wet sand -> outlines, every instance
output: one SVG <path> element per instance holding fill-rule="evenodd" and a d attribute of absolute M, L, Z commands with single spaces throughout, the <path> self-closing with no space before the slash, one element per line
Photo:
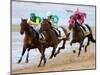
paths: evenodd
<path fill-rule="evenodd" d="M 95 54 L 95 45 L 94 43 L 90 43 L 90 44 L 87 49 L 87 52 L 85 53 L 83 48 L 80 56 L 79 58 L 77 54 L 78 52 L 78 46 L 73 46 L 73 47 L 76 51 L 75 55 L 72 50 L 71 48 L 67 48 L 68 46 L 66 43 L 66 48 L 63 50 L 61 50 L 60 54 L 57 55 L 57 57 L 50 59 L 49 58 L 49 57 L 51 53 L 51 51 L 47 52 L 49 51 L 47 49 L 46 51 L 45 55 L 46 53 L 47 62 L 45 66 L 42 66 L 38 68 L 37 66 L 39 62 L 40 58 L 40 55 L 38 51 L 36 50 L 30 52 L 29 61 L 29 63 L 25 63 L 25 59 L 23 59 L 23 61 L 19 64 L 17 64 L 17 62 L 20 56 L 22 47 L 21 48 L 22 43 L 21 42 L 23 42 L 19 40 L 20 41 L 20 46 L 18 41 L 17 42 L 18 46 L 17 49 L 13 47 L 12 50 L 12 74 L 25 73 L 30 73 L 43 72 L 58 71 L 62 71 L 77 70 L 90 69 L 94 69 L 96 68 L 95 64 L 96 66 L 95 59 L 96 61 L 95 57 L 96 59 Z M 94 32 L 92 33 L 95 34 L 95 28 L 93 27 L 92 28 Z M 67 50 L 71 49 L 70 51 Z M 15 40 L 14 43 L 16 43 Z"/>
<path fill-rule="evenodd" d="M 72 70 L 76 70 L 87 69 L 95 69 L 95 51 L 92 50 L 94 45 L 92 45 L 88 47 L 88 50 L 86 54 L 82 49 L 82 51 L 81 55 L 82 56 L 78 57 L 76 52 L 76 54 L 71 53 L 73 52 L 68 52 L 68 54 L 66 50 L 66 52 L 62 52 L 58 55 L 56 55 L 58 56 L 52 59 L 47 59 L 47 62 L 45 66 L 42 66 L 38 68 L 37 65 L 39 64 L 35 65 L 34 64 L 35 61 L 33 61 L 34 59 L 31 61 L 29 60 L 30 63 L 25 63 L 24 61 L 20 64 L 25 64 L 23 65 L 28 64 L 30 65 L 24 68 L 22 66 L 21 68 L 17 68 L 14 70 L 12 70 L 13 75 L 14 74 L 19 73 L 28 73 L 41 72 L 56 71 Z"/>

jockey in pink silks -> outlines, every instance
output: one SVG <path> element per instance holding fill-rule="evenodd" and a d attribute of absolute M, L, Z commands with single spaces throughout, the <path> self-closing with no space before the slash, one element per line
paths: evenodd
<path fill-rule="evenodd" d="M 73 17 L 76 17 L 77 21 L 84 30 L 86 31 L 83 25 L 84 21 L 84 20 L 86 17 L 86 13 L 78 11 L 80 10 L 78 9 L 72 14 L 74 15 L 70 16 L 69 24 L 70 23 L 72 25 L 74 25 L 75 21 L 74 21 Z"/>
<path fill-rule="evenodd" d="M 78 11 L 80 10 L 78 8 L 74 13 L 73 15 L 76 16 L 77 19 L 81 25 L 84 23 L 84 19 L 86 18 L 86 13 Z"/>

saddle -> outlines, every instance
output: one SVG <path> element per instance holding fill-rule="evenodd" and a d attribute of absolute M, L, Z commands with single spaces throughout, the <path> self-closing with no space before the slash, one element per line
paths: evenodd
<path fill-rule="evenodd" d="M 58 28 L 53 28 L 54 31 L 57 36 L 57 37 L 61 37 L 61 33 L 60 30 L 56 29 Z"/>
<path fill-rule="evenodd" d="M 42 40 L 40 39 L 45 40 L 45 37 L 43 33 L 40 33 L 38 29 L 35 29 L 35 31 L 31 25 L 30 27 L 32 30 L 31 34 L 33 38 L 33 34 L 37 39 L 39 39 Z"/>
<path fill-rule="evenodd" d="M 84 34 L 85 35 L 89 35 L 90 33 L 90 32 L 86 25 L 85 24 L 79 27 L 82 29 L 82 30 Z"/>

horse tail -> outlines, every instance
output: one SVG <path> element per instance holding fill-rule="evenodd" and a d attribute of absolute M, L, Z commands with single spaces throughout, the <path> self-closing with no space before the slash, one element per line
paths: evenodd
<path fill-rule="evenodd" d="M 70 33 L 68 33 L 66 29 L 64 27 L 60 26 L 64 32 L 67 38 L 68 36 L 69 38 Z"/>
<path fill-rule="evenodd" d="M 92 33 L 90 36 L 90 38 L 91 42 L 95 43 L 96 41 L 93 37 Z"/>
<path fill-rule="evenodd" d="M 90 27 L 88 26 L 90 25 L 85 24 L 89 30 L 90 32 L 89 39 L 90 37 L 91 42 L 95 43 L 96 41 L 93 37 L 92 31 Z"/>

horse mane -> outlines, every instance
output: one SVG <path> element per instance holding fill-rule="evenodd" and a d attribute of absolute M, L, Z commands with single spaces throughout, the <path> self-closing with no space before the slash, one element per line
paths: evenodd
<path fill-rule="evenodd" d="M 27 22 L 27 19 L 25 19 L 21 18 L 22 23 L 23 22 Z"/>
<path fill-rule="evenodd" d="M 24 24 L 28 31 L 29 29 L 30 33 L 32 33 L 33 35 L 37 35 L 35 36 L 37 40 L 39 39 L 39 35 L 37 31 L 31 26 L 27 23 L 27 19 L 21 19 L 23 24 Z"/>
<path fill-rule="evenodd" d="M 45 19 L 42 20 L 45 21 L 49 23 L 50 26 L 52 24 L 50 23 L 52 22 L 48 21 L 49 20 L 45 18 Z"/>

